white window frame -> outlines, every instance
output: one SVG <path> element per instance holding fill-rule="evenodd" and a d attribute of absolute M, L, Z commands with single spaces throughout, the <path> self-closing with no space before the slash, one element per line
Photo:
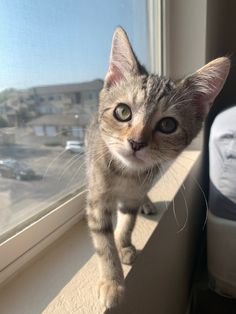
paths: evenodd
<path fill-rule="evenodd" d="M 148 24 L 149 47 L 150 69 L 151 72 L 162 76 L 167 74 L 167 57 L 166 59 L 167 53 L 167 36 L 168 36 L 166 27 L 167 23 L 167 13 L 166 15 L 168 4 L 168 0 L 147 0 Z"/>
<path fill-rule="evenodd" d="M 79 193 L 46 214 L 17 233 L 0 244 L 0 284 L 4 282 L 25 264 L 58 238 L 72 226 L 84 217 L 85 199 L 86 191 L 83 187 Z"/>
<path fill-rule="evenodd" d="M 49 212 L 20 231 L 0 244 L 0 285 L 7 281 L 14 274 L 43 250 L 51 244 L 76 223 L 84 217 L 86 193 L 85 187 L 81 187 L 80 193 L 70 198 L 65 202 Z M 150 66 L 150 70 L 155 73 L 162 74 L 164 73 L 163 64 L 163 48 L 162 50 L 163 37 L 160 36 L 163 28 L 163 13 L 165 0 L 147 0 L 147 16 L 149 31 Z"/>

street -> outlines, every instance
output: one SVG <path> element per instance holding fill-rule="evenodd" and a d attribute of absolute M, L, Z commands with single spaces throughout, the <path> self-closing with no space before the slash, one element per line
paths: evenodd
<path fill-rule="evenodd" d="M 0 177 L 0 235 L 10 228 L 39 211 L 44 209 L 85 184 L 84 166 L 84 155 L 74 154 L 64 151 L 63 147 L 26 146 L 18 145 L 12 145 L 10 146 L 0 146 L 0 160 L 8 158 L 13 158 L 18 161 L 26 163 L 31 168 L 35 171 L 37 177 L 32 180 L 26 181 L 18 181 L 15 179 Z"/>

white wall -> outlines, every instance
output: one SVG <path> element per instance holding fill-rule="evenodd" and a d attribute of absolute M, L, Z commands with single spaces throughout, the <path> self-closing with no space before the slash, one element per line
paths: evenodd
<path fill-rule="evenodd" d="M 167 12 L 166 21 L 167 25 L 166 44 L 167 55 L 166 56 L 166 74 L 172 78 L 177 79 L 181 78 L 185 75 L 193 72 L 205 64 L 206 34 L 206 22 L 207 0 L 166 0 L 166 8 Z"/>

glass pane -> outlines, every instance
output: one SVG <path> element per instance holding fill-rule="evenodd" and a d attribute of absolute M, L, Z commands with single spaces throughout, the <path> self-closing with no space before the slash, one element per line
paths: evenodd
<path fill-rule="evenodd" d="M 51 0 L 47 1 L 15 0 L 1 0 L 0 5 L 0 199 L 0 239 L 22 226 L 43 214 L 68 196 L 82 188 L 85 184 L 84 165 L 84 135 L 92 114 L 97 110 L 99 93 L 103 85 L 103 79 L 107 71 L 112 35 L 116 26 L 121 25 L 126 29 L 135 50 L 142 63 L 148 67 L 148 50 L 146 0 L 127 0 L 123 1 L 111 0 Z"/>

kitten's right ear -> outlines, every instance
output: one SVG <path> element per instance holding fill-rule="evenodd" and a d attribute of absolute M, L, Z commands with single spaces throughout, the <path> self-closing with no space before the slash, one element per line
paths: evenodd
<path fill-rule="evenodd" d="M 210 62 L 193 74 L 189 76 L 182 81 L 182 87 L 184 87 L 183 93 L 192 95 L 193 101 L 197 109 L 199 116 L 204 118 L 207 114 L 209 110 L 215 99 L 222 89 L 228 75 L 230 68 L 230 59 L 226 57 L 220 57 Z"/>
<path fill-rule="evenodd" d="M 121 80 L 126 79 L 131 75 L 138 74 L 139 70 L 139 66 L 138 61 L 134 53 L 126 33 L 120 26 L 115 30 L 112 41 L 112 46 L 110 56 L 109 67 L 108 72 L 105 78 L 105 87 L 109 87 L 115 84 Z"/>

